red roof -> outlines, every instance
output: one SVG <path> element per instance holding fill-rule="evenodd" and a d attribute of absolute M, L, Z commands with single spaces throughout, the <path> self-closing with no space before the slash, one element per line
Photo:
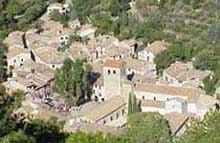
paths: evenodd
<path fill-rule="evenodd" d="M 104 66 L 106 67 L 119 68 L 123 67 L 124 63 L 123 61 L 119 60 L 113 60 L 109 59 L 105 61 Z"/>

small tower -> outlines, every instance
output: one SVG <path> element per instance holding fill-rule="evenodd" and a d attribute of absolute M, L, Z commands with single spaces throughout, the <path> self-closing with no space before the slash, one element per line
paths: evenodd
<path fill-rule="evenodd" d="M 124 62 L 119 60 L 111 60 L 109 59 L 105 61 L 103 69 L 104 85 L 104 92 L 106 99 L 108 99 L 112 97 L 112 96 L 116 96 L 121 95 L 122 86 L 122 82 L 125 75 Z"/>

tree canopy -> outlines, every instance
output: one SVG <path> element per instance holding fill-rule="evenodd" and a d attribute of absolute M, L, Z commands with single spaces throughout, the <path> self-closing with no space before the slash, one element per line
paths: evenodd
<path fill-rule="evenodd" d="M 219 130 L 220 126 L 219 119 L 220 121 L 220 112 L 217 110 L 213 111 L 211 111 L 205 115 L 204 119 L 200 120 L 195 120 L 182 136 L 177 140 L 177 143 L 219 143 L 220 141 L 220 134 Z"/>
<path fill-rule="evenodd" d="M 168 123 L 163 117 L 163 116 L 158 113 L 137 113 L 132 115 L 131 115 L 128 120 L 128 131 L 126 135 L 130 140 L 133 143 L 144 143 L 148 142 L 153 143 L 171 143 L 171 137 L 169 128 Z"/>
<path fill-rule="evenodd" d="M 91 90 L 91 74 L 92 70 L 91 66 L 85 63 L 81 60 L 77 59 L 76 61 L 72 61 L 71 59 L 66 59 L 63 64 L 62 68 L 57 70 L 55 76 L 55 82 L 53 86 L 54 91 L 55 91 L 59 93 L 66 99 L 66 101 L 72 105 L 79 105 L 87 100 L 86 99 L 86 98 L 89 99 L 92 91 Z"/>

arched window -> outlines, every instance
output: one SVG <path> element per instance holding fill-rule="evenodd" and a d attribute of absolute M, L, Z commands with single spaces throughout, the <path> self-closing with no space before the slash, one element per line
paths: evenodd
<path fill-rule="evenodd" d="M 112 115 L 110 118 L 110 121 L 114 120 L 113 119 Z"/>
<path fill-rule="evenodd" d="M 113 70 L 113 74 L 116 74 L 116 72 L 117 71 Z"/>
<path fill-rule="evenodd" d="M 125 110 L 123 108 L 122 113 L 123 116 L 125 114 Z"/>
<path fill-rule="evenodd" d="M 108 69 L 108 75 L 112 74 L 111 73 L 110 69 L 109 71 Z"/>

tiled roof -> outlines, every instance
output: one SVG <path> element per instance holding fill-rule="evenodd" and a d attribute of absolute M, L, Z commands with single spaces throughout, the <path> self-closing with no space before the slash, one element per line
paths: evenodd
<path fill-rule="evenodd" d="M 141 71 L 142 73 L 142 71 L 146 72 L 149 66 L 153 64 L 152 63 L 140 60 L 130 58 L 126 58 L 125 60 L 126 66 L 126 68 L 133 69 L 138 70 L 136 71 Z"/>
<path fill-rule="evenodd" d="M 155 55 L 158 54 L 163 51 L 167 49 L 169 44 L 163 41 L 156 41 L 154 42 L 145 48 L 146 50 L 151 52 Z"/>
<path fill-rule="evenodd" d="M 137 92 L 140 91 L 145 92 L 159 94 L 164 94 L 172 96 L 181 96 L 185 97 L 190 101 L 194 101 L 198 99 L 199 95 L 203 93 L 201 90 L 194 88 L 179 87 L 164 85 L 147 84 L 143 85 L 144 84 L 137 84 L 135 88 L 136 93 Z"/>
<path fill-rule="evenodd" d="M 34 52 L 35 55 L 40 58 L 40 60 L 48 64 L 62 64 L 66 57 L 66 55 L 64 53 L 57 51 L 58 50 L 52 47 L 42 47 L 37 49 Z"/>
<path fill-rule="evenodd" d="M 95 105 L 94 107 L 85 113 L 84 114 L 85 117 L 90 120 L 94 122 L 96 122 L 108 115 L 115 111 L 116 110 L 120 108 L 126 104 L 123 99 L 123 98 L 119 96 L 115 96 L 106 101 Z"/>
<path fill-rule="evenodd" d="M 120 68 L 124 66 L 124 62 L 120 60 L 116 60 L 108 59 L 104 62 L 104 67 L 118 68 Z"/>
<path fill-rule="evenodd" d="M 22 37 L 24 34 L 24 32 L 20 31 L 17 31 L 10 33 L 7 38 L 2 42 L 10 48 L 24 48 L 24 46 L 23 42 Z"/>
<path fill-rule="evenodd" d="M 164 72 L 165 73 L 174 78 L 180 81 L 194 80 L 198 80 L 201 81 L 212 72 L 208 71 L 202 71 L 194 69 L 193 68 L 192 64 L 191 62 L 187 63 L 177 62 L 173 64 L 168 68 L 164 70 Z M 197 82 L 198 84 L 198 81 Z"/>
<path fill-rule="evenodd" d="M 28 53 L 29 51 L 27 49 L 21 48 L 9 48 L 8 52 L 6 54 L 7 58 L 12 58 L 19 55 L 20 54 Z"/>

